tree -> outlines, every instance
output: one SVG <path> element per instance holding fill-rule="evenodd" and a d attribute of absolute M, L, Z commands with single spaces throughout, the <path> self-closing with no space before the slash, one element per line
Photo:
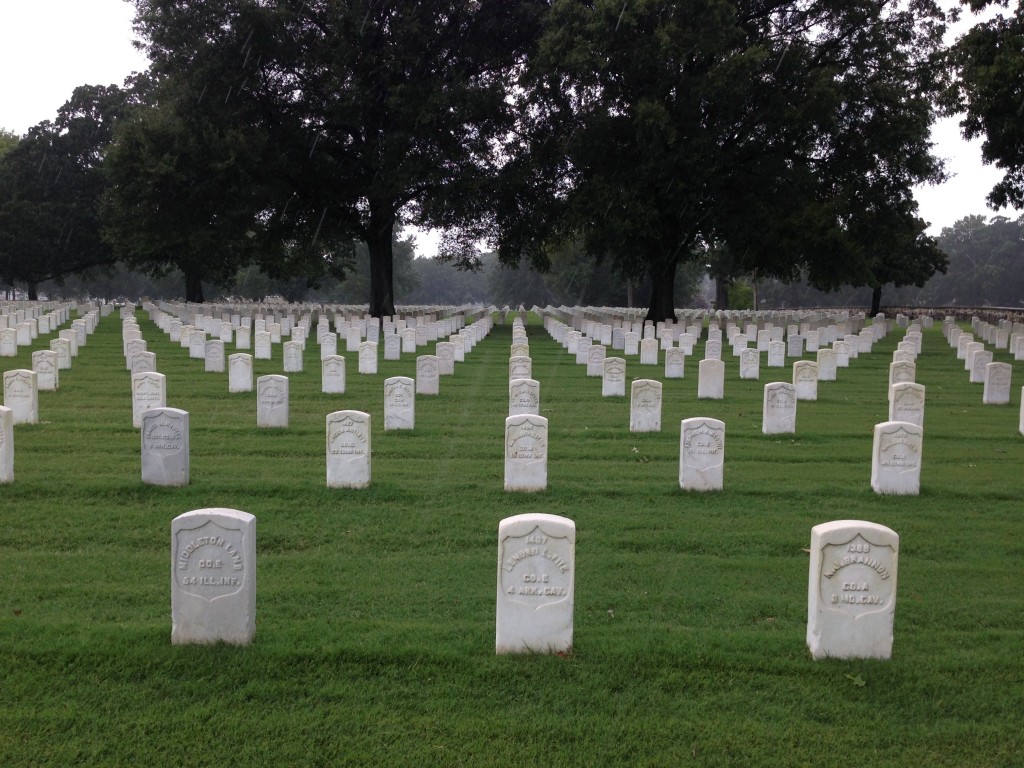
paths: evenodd
<path fill-rule="evenodd" d="M 175 80 L 214 103 L 233 104 L 239 118 L 266 135 L 265 151 L 248 171 L 274 183 L 280 194 L 265 197 L 259 216 L 271 238 L 306 250 L 318 243 L 339 244 L 361 239 L 370 251 L 370 312 L 378 317 L 394 313 L 392 241 L 395 227 L 406 221 L 426 226 L 472 228 L 484 212 L 480 196 L 493 176 L 496 142 L 512 125 L 512 106 L 507 102 L 508 83 L 534 33 L 542 2 L 458 1 L 425 0 L 396 4 L 365 0 L 232 0 L 184 4 L 175 0 L 136 0 L 136 30 L 143 38 L 156 80 Z"/>
<path fill-rule="evenodd" d="M 190 82 L 141 76 L 134 81 L 132 109 L 118 127 L 105 167 L 109 183 L 103 202 L 104 235 L 124 263 L 158 277 L 180 269 L 185 279 L 185 301 L 203 302 L 203 283 L 225 284 L 243 265 L 258 261 L 272 277 L 294 274 L 294 263 L 304 263 L 305 250 L 295 243 L 268 245 L 266 223 L 266 202 L 278 190 L 267 176 L 255 173 L 266 147 L 266 136 L 248 121 L 248 115 L 231 104 L 208 98 Z M 196 78 L 210 71 L 204 63 L 198 61 L 190 76 Z"/>
<path fill-rule="evenodd" d="M 949 270 L 947 279 L 930 286 L 929 299 L 935 303 L 969 306 L 995 306 L 1018 307 L 1024 302 L 1024 272 L 1020 269 L 1024 260 L 1024 215 L 1015 220 L 999 216 L 986 223 L 984 216 L 975 215 L 966 217 L 943 229 L 939 239 L 940 246 L 949 256 Z"/>
<path fill-rule="evenodd" d="M 101 236 L 99 205 L 104 186 L 103 166 L 106 147 L 110 142 L 114 125 L 124 109 L 125 93 L 115 86 L 82 86 L 75 89 L 70 100 L 62 106 L 53 122 L 45 121 L 35 126 L 12 148 L 0 157 L 0 274 L 9 285 L 16 280 L 28 284 L 30 298 L 35 298 L 38 284 L 92 267 L 113 263 L 113 254 Z"/>
<path fill-rule="evenodd" d="M 994 164 L 1005 173 L 989 194 L 988 202 L 994 209 L 1005 206 L 1024 207 L 1024 123 L 1021 119 L 1021 90 L 1024 83 L 1024 50 L 1019 43 L 1024 37 L 1024 10 L 1019 3 L 1016 12 L 1011 15 L 997 13 L 988 20 L 975 25 L 956 42 L 951 51 L 951 60 L 958 76 L 945 93 L 944 105 L 948 114 L 965 113 L 960 125 L 965 139 L 982 138 L 982 158 L 984 162 Z M 994 4 L 986 0 L 970 0 L 970 8 L 976 11 Z"/>
<path fill-rule="evenodd" d="M 724 243 L 744 273 L 793 279 L 806 267 L 814 279 L 839 281 L 856 243 L 848 231 L 859 210 L 863 178 L 892 178 L 895 188 L 930 177 L 937 166 L 917 161 L 928 154 L 929 98 L 939 87 L 935 58 L 941 43 L 943 13 L 930 1 L 779 2 L 710 0 L 694 2 L 596 0 L 591 3 L 561 0 L 553 4 L 538 51 L 522 83 L 524 122 L 505 172 L 507 191 L 496 214 L 502 257 L 514 261 L 524 251 L 542 265 L 545 242 L 583 234 L 587 252 L 606 258 L 623 276 L 650 276 L 649 320 L 674 317 L 673 277 L 679 264 L 701 258 L 707 243 Z M 906 162 L 905 150 L 912 145 L 915 155 Z"/>

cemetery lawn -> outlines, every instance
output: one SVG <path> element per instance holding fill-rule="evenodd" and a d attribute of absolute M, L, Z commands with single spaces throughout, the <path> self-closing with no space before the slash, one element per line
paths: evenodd
<path fill-rule="evenodd" d="M 316 338 L 307 343 L 304 373 L 290 374 L 291 423 L 287 431 L 255 428 L 255 394 L 227 394 L 227 374 L 209 374 L 138 312 L 143 335 L 167 379 L 168 404 L 191 413 L 191 484 L 183 489 L 143 486 L 117 313 L 103 319 L 55 393 L 40 393 L 40 424 L 15 427 L 15 483 L 0 487 L 0 766 L 447 766 L 1021 766 L 1024 762 L 1024 437 L 1017 430 L 1024 368 L 1016 362 L 1011 406 L 988 406 L 937 328 L 926 330 L 916 379 L 928 387 L 920 497 L 880 497 L 869 489 L 872 426 L 887 419 L 886 376 L 900 328 L 820 388 L 818 402 L 798 404 L 797 435 L 765 436 L 760 432 L 763 384 L 790 378 L 791 370 L 762 367 L 760 381 L 741 381 L 729 347 L 724 401 L 696 400 L 697 354 L 687 359 L 685 379 L 664 381 L 663 432 L 630 435 L 628 400 L 600 397 L 601 384 L 547 336 L 534 316 L 528 326 L 535 379 L 540 380 L 542 412 L 551 422 L 548 491 L 532 495 L 503 493 L 503 434 L 511 329 L 501 324 L 441 381 L 441 395 L 417 398 L 414 432 L 383 432 L 383 379 L 414 374 L 414 355 L 380 365 L 378 376 L 361 376 L 350 352 L 345 395 L 322 395 Z M 834 519 L 864 519 L 892 527 L 901 537 L 893 658 L 888 661 L 812 661 L 805 645 L 810 528 Z M 170 645 L 170 523 L 182 512 L 207 507 L 239 508 L 257 517 L 257 632 L 250 647 Z M 575 648 L 567 656 L 494 656 L 497 529 L 500 519 L 526 511 L 565 515 L 577 522 Z M 372 487 L 364 491 L 326 489 L 324 416 L 343 407 L 368 411 L 373 419 Z M 679 421 L 690 416 L 712 416 L 726 423 L 725 491 L 703 495 L 678 488 Z M 47 348 L 50 335 L 0 362 L 0 369 L 29 368 L 31 350 Z M 662 378 L 663 367 L 642 367 L 630 357 L 627 377 Z M 271 361 L 255 361 L 256 375 L 282 372 L 280 345 Z"/>

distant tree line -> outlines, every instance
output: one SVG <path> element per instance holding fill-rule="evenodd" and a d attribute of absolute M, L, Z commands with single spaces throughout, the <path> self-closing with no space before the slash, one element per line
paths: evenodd
<path fill-rule="evenodd" d="M 151 65 L 121 86 L 80 86 L 58 113 L 20 137 L 0 134 L 0 282 L 36 293 L 40 284 L 114 270 L 180 279 L 184 299 L 203 302 L 210 290 L 357 298 L 379 316 L 435 278 L 440 266 L 414 266 L 400 233 L 406 225 L 442 230 L 441 261 L 486 274 L 490 296 L 647 306 L 649 320 L 668 319 L 705 270 L 719 287 L 715 305 L 725 307 L 737 281 L 757 285 L 804 283 L 816 290 L 868 289 L 875 309 L 885 287 L 923 286 L 956 256 L 927 234 L 912 194 L 913 186 L 945 179 L 942 163 L 932 153 L 928 133 L 937 113 L 965 113 L 964 134 L 986 137 L 984 156 L 1007 173 L 991 197 L 993 204 L 1022 200 L 1019 100 L 1024 71 L 1019 14 L 978 24 L 950 49 L 942 42 L 947 23 L 957 17 L 931 0 L 643 0 L 417 0 L 401 4 L 364 0 L 221 0 L 134 0 L 136 29 Z M 446 293 L 469 293 L 470 277 L 446 280 Z"/>

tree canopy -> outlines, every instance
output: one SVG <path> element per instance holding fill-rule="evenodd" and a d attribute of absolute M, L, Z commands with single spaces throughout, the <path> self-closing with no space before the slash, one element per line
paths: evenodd
<path fill-rule="evenodd" d="M 496 211 L 502 257 L 514 261 L 523 251 L 542 264 L 547 241 L 582 236 L 589 252 L 606 257 L 620 274 L 634 277 L 645 272 L 651 277 L 650 319 L 673 317 L 673 278 L 678 263 L 700 258 L 712 243 L 727 242 L 736 264 L 747 270 L 790 279 L 806 268 L 815 282 L 837 284 L 857 277 L 846 265 L 864 261 L 862 235 L 877 219 L 870 209 L 897 201 L 902 215 L 886 223 L 921 232 L 909 188 L 915 183 L 939 178 L 942 166 L 929 154 L 930 99 L 942 84 L 936 68 L 944 16 L 934 2 L 781 2 L 710 0 L 685 3 L 555 0 L 546 21 L 537 56 L 530 60 L 520 97 L 523 122 L 505 168 L 506 192 Z"/>
<path fill-rule="evenodd" d="M 113 262 L 113 254 L 101 235 L 99 201 L 104 185 L 103 168 L 104 150 L 111 138 L 114 124 L 124 109 L 125 93 L 115 86 L 80 86 L 61 108 L 54 122 L 45 121 L 35 126 L 12 148 L 0 157 L 0 276 L 8 285 L 20 280 L 29 286 L 29 293 L 34 299 L 37 283 Z"/>

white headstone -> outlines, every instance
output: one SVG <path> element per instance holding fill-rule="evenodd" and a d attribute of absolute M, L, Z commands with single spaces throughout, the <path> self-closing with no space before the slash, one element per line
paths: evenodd
<path fill-rule="evenodd" d="M 540 385 L 538 381 L 531 379 L 514 379 L 509 382 L 509 416 L 526 415 L 540 415 Z"/>
<path fill-rule="evenodd" d="M 890 659 L 892 649 L 899 542 L 898 534 L 886 527 L 862 520 L 839 520 L 814 526 L 811 533 L 808 604 L 807 643 L 813 659 L 833 657 L 843 659 L 866 658 Z"/>
<path fill-rule="evenodd" d="M 746 348 L 741 350 L 739 355 L 740 361 L 739 370 L 740 378 L 744 380 L 756 380 L 759 378 L 760 360 L 760 352 L 755 348 Z"/>
<path fill-rule="evenodd" d="M 272 358 L 272 338 L 270 333 L 265 331 L 256 331 L 255 336 L 255 360 L 268 360 Z"/>
<path fill-rule="evenodd" d="M 875 425 L 872 452 L 871 486 L 876 494 L 915 495 L 919 493 L 923 436 L 923 429 L 915 424 L 889 421 Z"/>
<path fill-rule="evenodd" d="M 679 482 L 682 489 L 699 491 L 722 490 L 724 482 L 725 425 L 722 421 L 710 418 L 694 417 L 681 421 Z"/>
<path fill-rule="evenodd" d="M 527 513 L 503 519 L 499 525 L 497 573 L 496 654 L 539 653 L 570 653 L 573 642 L 574 575 L 575 565 L 575 523 L 567 518 L 541 513 Z"/>
<path fill-rule="evenodd" d="M 280 375 L 268 375 L 257 378 L 256 382 L 257 402 L 257 427 L 266 428 L 288 427 L 289 421 L 289 381 L 287 377 Z"/>
<path fill-rule="evenodd" d="M 699 363 L 698 384 L 698 399 L 724 399 L 724 380 L 725 366 L 722 360 L 706 358 Z"/>
<path fill-rule="evenodd" d="M 925 386 L 912 382 L 894 383 L 890 388 L 889 421 L 907 422 L 923 428 L 925 401 Z"/>
<path fill-rule="evenodd" d="M 32 353 L 32 369 L 37 375 L 37 386 L 39 391 L 57 391 L 59 387 L 59 379 L 56 353 L 51 350 L 37 350 Z"/>
<path fill-rule="evenodd" d="M 640 365 L 658 365 L 659 345 L 657 338 L 644 338 L 640 343 Z"/>
<path fill-rule="evenodd" d="M 686 355 L 683 348 L 671 348 L 665 350 L 665 366 L 664 377 L 667 379 L 679 379 L 684 378 L 685 368 L 685 359 Z"/>
<path fill-rule="evenodd" d="M 656 380 L 644 379 L 637 379 L 631 383 L 630 432 L 659 432 L 661 428 L 662 398 L 662 383 Z"/>
<path fill-rule="evenodd" d="M 13 369 L 3 373 L 4 397 L 4 405 L 12 411 L 14 424 L 37 424 L 39 419 L 38 404 L 38 390 L 37 375 L 34 371 L 22 369 Z"/>
<path fill-rule="evenodd" d="M 298 372 L 303 372 L 303 353 L 301 341 L 292 341 L 284 342 L 283 347 L 283 364 L 285 373 Z"/>
<path fill-rule="evenodd" d="M 0 484 L 12 483 L 14 479 L 14 432 L 13 427 L 14 423 L 13 412 L 10 408 L 0 405 Z"/>
<path fill-rule="evenodd" d="M 367 341 L 359 342 L 358 349 L 358 368 L 360 374 L 376 375 L 378 370 L 378 366 L 377 343 Z"/>
<path fill-rule="evenodd" d="M 837 377 L 837 357 L 834 350 L 827 348 L 819 348 L 817 352 L 818 376 L 819 381 L 836 381 Z"/>
<path fill-rule="evenodd" d="M 797 400 L 817 401 L 818 372 L 818 364 L 813 361 L 796 361 L 793 365 L 793 383 L 796 388 Z"/>
<path fill-rule="evenodd" d="M 166 377 L 162 374 L 154 372 L 142 372 L 132 375 L 132 394 L 133 428 L 142 428 L 142 416 L 144 412 L 153 408 L 166 408 Z"/>
<path fill-rule="evenodd" d="M 505 421 L 505 455 L 504 490 L 509 491 L 541 491 L 546 489 L 547 480 L 548 432 L 548 421 L 545 417 L 530 415 L 508 416 Z"/>
<path fill-rule="evenodd" d="M 324 393 L 339 394 L 344 394 L 346 389 L 346 378 L 345 357 L 337 355 L 331 355 L 322 359 L 321 364 L 321 370 L 322 380 L 321 391 Z"/>
<path fill-rule="evenodd" d="M 190 463 L 189 452 L 189 414 L 184 410 L 163 407 L 145 410 L 141 415 L 141 449 L 142 481 L 148 484 L 164 486 L 187 486 L 189 482 Z"/>
<path fill-rule="evenodd" d="M 797 393 L 796 388 L 793 384 L 785 382 L 774 382 L 765 385 L 763 399 L 763 415 L 762 430 L 763 434 L 791 434 L 796 432 Z"/>
<path fill-rule="evenodd" d="M 252 392 L 254 379 L 253 359 L 251 355 L 244 353 L 233 353 L 228 358 L 228 365 L 229 393 Z"/>
<path fill-rule="evenodd" d="M 992 362 L 987 365 L 984 381 L 983 404 L 1008 404 L 1010 400 L 1012 369 L 1012 364 Z"/>
<path fill-rule="evenodd" d="M 410 430 L 415 428 L 415 382 L 412 378 L 399 376 L 386 379 L 384 383 L 384 431 L 395 430 Z"/>
<path fill-rule="evenodd" d="M 438 358 L 433 355 L 421 355 L 416 358 L 416 393 L 424 395 L 439 395 L 439 367 Z"/>
<path fill-rule="evenodd" d="M 394 333 L 384 334 L 384 360 L 391 361 L 400 360 L 402 341 L 401 337 Z"/>
<path fill-rule="evenodd" d="M 185 513 L 173 519 L 171 528 L 172 548 L 171 602 L 172 606 L 172 645 L 221 643 L 246 646 L 254 640 L 256 602 L 255 517 L 247 513 L 227 508 L 206 508 Z"/>
<path fill-rule="evenodd" d="M 532 359 L 528 357 L 516 356 L 509 359 L 509 376 L 510 380 L 520 378 L 532 378 Z"/>
<path fill-rule="evenodd" d="M 223 373 L 225 369 L 225 351 L 224 342 L 219 339 L 214 339 L 206 341 L 204 356 L 204 368 L 206 372 L 210 372 Z"/>
<path fill-rule="evenodd" d="M 371 423 L 369 414 L 353 410 L 341 410 L 327 415 L 326 423 L 327 488 L 365 488 L 370 485 L 371 473 Z"/>

